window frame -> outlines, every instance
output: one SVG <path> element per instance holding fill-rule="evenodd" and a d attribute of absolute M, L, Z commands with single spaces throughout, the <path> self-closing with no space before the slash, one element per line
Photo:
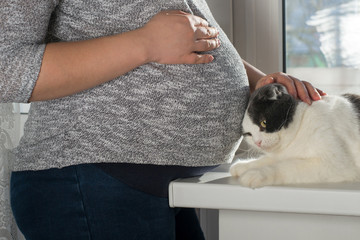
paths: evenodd
<path fill-rule="evenodd" d="M 284 0 L 242 0 L 240 1 L 233 1 L 233 39 L 234 39 L 233 43 L 242 58 L 250 63 L 264 72 L 269 74 L 275 72 L 284 71 L 286 70 L 284 60 L 284 36 L 283 32 L 284 28 Z"/>

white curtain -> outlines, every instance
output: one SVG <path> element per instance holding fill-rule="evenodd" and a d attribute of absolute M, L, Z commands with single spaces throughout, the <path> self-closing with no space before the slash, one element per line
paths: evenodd
<path fill-rule="evenodd" d="M 13 218 L 10 206 L 10 196 L 9 192 L 10 188 L 11 158 L 12 158 L 11 149 L 15 147 L 18 143 L 20 136 L 20 117 L 19 104 L 9 103 L 0 104 L 0 240 L 19 240 L 24 238 L 18 233 L 17 227 Z"/>

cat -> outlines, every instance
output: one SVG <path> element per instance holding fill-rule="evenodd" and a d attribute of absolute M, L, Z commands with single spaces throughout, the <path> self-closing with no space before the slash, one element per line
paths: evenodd
<path fill-rule="evenodd" d="M 323 96 L 321 100 L 313 102 L 309 105 L 291 96 L 283 85 L 277 84 L 269 84 L 258 89 L 251 95 L 242 125 L 244 139 L 252 147 L 259 149 L 264 154 L 257 159 L 235 162 L 230 168 L 231 175 L 237 177 L 240 184 L 247 187 L 256 188 L 272 185 L 356 181 L 360 181 L 360 96 L 352 94 L 347 94 L 339 96 L 329 95 Z"/>

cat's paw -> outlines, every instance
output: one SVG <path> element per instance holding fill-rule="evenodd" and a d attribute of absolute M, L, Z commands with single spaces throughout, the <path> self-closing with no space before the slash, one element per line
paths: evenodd
<path fill-rule="evenodd" d="M 250 169 L 244 173 L 239 177 L 239 181 L 241 185 L 246 187 L 253 188 L 258 188 L 263 187 L 269 185 L 273 185 L 275 180 L 274 171 L 275 170 L 270 167 L 264 167 L 266 168 L 262 168 Z"/>
<path fill-rule="evenodd" d="M 239 177 L 240 176 L 245 172 L 251 168 L 249 162 L 241 161 L 239 161 L 235 163 L 230 167 L 230 174 L 235 177 Z"/>

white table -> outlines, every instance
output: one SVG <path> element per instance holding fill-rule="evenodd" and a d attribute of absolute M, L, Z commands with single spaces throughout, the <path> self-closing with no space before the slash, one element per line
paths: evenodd
<path fill-rule="evenodd" d="M 360 183 L 322 184 L 313 185 L 279 186 L 266 187 L 255 190 L 239 186 L 235 178 L 231 177 L 226 168 L 222 167 L 208 173 L 201 177 L 175 180 L 169 185 L 169 202 L 171 207 L 186 207 L 212 209 L 219 209 L 219 240 L 226 240 L 240 239 L 245 240 L 258 240 L 262 239 L 279 240 L 356 240 L 360 240 Z"/>

